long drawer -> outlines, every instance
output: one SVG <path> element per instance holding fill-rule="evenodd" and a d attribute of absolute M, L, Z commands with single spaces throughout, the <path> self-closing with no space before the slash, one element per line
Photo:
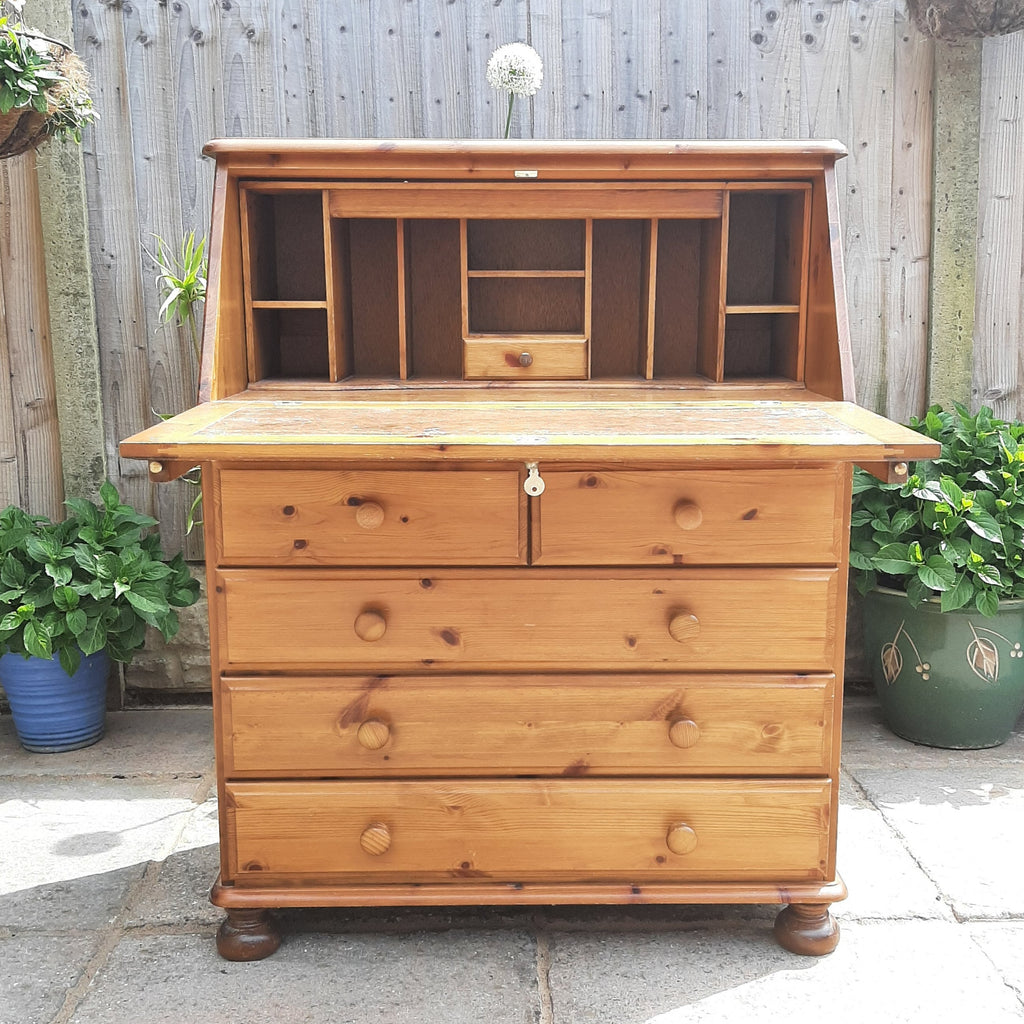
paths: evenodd
<path fill-rule="evenodd" d="M 515 564 L 526 558 L 526 498 L 517 468 L 488 471 L 249 469 L 220 469 L 216 484 L 219 496 L 218 538 L 220 562 L 231 564 L 346 565 Z"/>
<path fill-rule="evenodd" d="M 226 669 L 277 668 L 283 671 L 318 667 L 397 671 L 450 666 L 519 670 L 543 668 L 719 670 L 728 671 L 806 671 L 833 670 L 839 591 L 836 569 L 753 569 L 576 571 L 495 569 L 485 574 L 450 569 L 423 576 L 396 571 L 229 570 L 214 574 L 212 588 Z"/>
<path fill-rule="evenodd" d="M 836 564 L 841 559 L 848 500 L 839 480 L 842 467 L 834 465 L 811 469 L 728 471 L 549 471 L 540 466 L 546 486 L 534 517 L 532 562 L 547 565 L 570 564 L 594 565 L 639 564 L 720 565 L 727 564 Z"/>
<path fill-rule="evenodd" d="M 563 775 L 738 773 L 761 775 L 828 774 L 834 683 L 832 675 L 745 677 L 626 674 L 622 676 L 522 676 L 306 678 L 223 678 L 220 684 L 226 776 L 230 777 L 434 775 Z"/>
<path fill-rule="evenodd" d="M 824 879 L 827 872 L 831 781 L 827 779 L 791 780 L 521 780 L 293 782 L 238 782 L 226 786 L 228 880 L 243 886 L 275 885 L 301 879 L 304 884 L 369 881 L 590 880 L 770 880 L 776 882 Z"/>

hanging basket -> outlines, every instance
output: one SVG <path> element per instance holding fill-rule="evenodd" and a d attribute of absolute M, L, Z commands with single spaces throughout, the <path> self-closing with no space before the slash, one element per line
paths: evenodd
<path fill-rule="evenodd" d="M 966 38 L 1003 35 L 1024 29 L 1024 0 L 908 0 L 908 9 L 919 29 L 924 33 L 934 38 L 952 42 Z"/>
<path fill-rule="evenodd" d="M 46 39 L 55 62 L 50 66 L 63 76 L 63 80 L 54 84 L 46 93 L 47 109 L 45 113 L 29 108 L 14 108 L 6 114 L 0 114 L 0 158 L 15 157 L 35 149 L 53 134 L 54 124 L 52 118 L 66 107 L 71 97 L 86 91 L 88 86 L 88 73 L 82 61 L 70 47 L 58 41 Z"/>

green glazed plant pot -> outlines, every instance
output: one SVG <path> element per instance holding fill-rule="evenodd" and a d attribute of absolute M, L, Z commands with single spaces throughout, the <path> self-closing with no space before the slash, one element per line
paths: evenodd
<path fill-rule="evenodd" d="M 995 618 L 988 618 L 971 609 L 941 612 L 938 600 L 928 600 L 913 609 L 902 591 L 878 588 L 868 592 L 864 600 L 865 651 L 886 724 L 898 735 L 920 744 L 953 749 L 976 749 L 999 745 L 1008 738 L 1024 706 L 1024 600 L 1003 601 Z"/>

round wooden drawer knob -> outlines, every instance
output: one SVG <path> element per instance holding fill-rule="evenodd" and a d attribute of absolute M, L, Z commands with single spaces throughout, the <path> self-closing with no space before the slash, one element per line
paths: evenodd
<path fill-rule="evenodd" d="M 700 727 L 688 718 L 674 720 L 669 726 L 669 737 L 672 744 L 680 748 L 689 748 L 694 746 L 700 738 Z"/>
<path fill-rule="evenodd" d="M 694 502 L 687 500 L 681 500 L 676 505 L 673 512 L 675 521 L 679 528 L 686 530 L 693 530 L 701 525 L 703 516 L 701 508 Z"/>
<path fill-rule="evenodd" d="M 698 842 L 696 832 L 689 826 L 683 823 L 679 823 L 670 828 L 666 837 L 666 844 L 671 852 L 678 855 L 687 855 L 697 848 Z"/>
<path fill-rule="evenodd" d="M 363 503 L 357 508 L 355 517 L 357 523 L 361 528 L 369 530 L 375 529 L 379 527 L 383 524 L 385 516 L 384 509 L 379 503 L 368 501 Z"/>
<path fill-rule="evenodd" d="M 365 828 L 360 837 L 360 847 L 369 855 L 378 856 L 387 852 L 391 844 L 391 835 L 390 830 L 386 824 L 381 822 L 374 822 Z"/>
<path fill-rule="evenodd" d="M 386 634 L 387 624 L 385 617 L 381 613 L 374 611 L 366 611 L 358 615 L 354 623 L 354 631 L 361 640 L 368 642 L 373 642 L 379 640 Z"/>
<path fill-rule="evenodd" d="M 669 632 L 673 639 L 681 643 L 691 640 L 698 636 L 700 631 L 700 622 L 696 615 L 685 611 L 674 614 L 669 623 Z"/>
<path fill-rule="evenodd" d="M 385 722 L 375 719 L 368 719 L 361 724 L 357 731 L 358 742 L 365 748 L 372 750 L 380 749 L 387 744 L 390 738 L 390 728 Z"/>

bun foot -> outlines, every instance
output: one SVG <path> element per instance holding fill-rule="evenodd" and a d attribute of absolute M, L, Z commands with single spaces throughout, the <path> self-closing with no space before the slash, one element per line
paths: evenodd
<path fill-rule="evenodd" d="M 777 915 L 774 927 L 775 938 L 782 947 L 791 952 L 802 955 L 818 956 L 830 953 L 836 948 L 839 940 L 839 926 L 830 912 L 828 904 L 793 904 L 786 907 Z"/>
<path fill-rule="evenodd" d="M 277 950 L 281 941 L 281 936 L 272 923 L 268 912 L 264 910 L 230 909 L 217 934 L 217 950 L 221 957 L 230 961 L 256 961 L 267 957 Z"/>

